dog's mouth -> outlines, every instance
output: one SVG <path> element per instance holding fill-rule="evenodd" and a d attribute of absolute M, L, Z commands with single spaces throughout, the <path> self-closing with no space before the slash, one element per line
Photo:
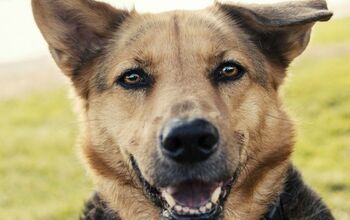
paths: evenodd
<path fill-rule="evenodd" d="M 229 189 L 228 185 L 230 184 L 222 182 L 207 183 L 199 181 L 194 180 L 187 182 L 178 184 L 178 185 L 161 188 L 161 197 L 166 203 L 165 209 L 163 213 L 168 216 L 172 219 L 184 219 L 188 218 L 193 219 L 214 219 L 218 218 L 221 213 Z"/>
<path fill-rule="evenodd" d="M 131 157 L 132 165 L 143 187 L 144 192 L 150 200 L 154 202 L 162 210 L 161 214 L 163 218 L 170 220 L 187 220 L 191 219 L 196 220 L 214 220 L 219 219 L 222 214 L 225 202 L 232 186 L 237 176 L 235 175 L 227 181 L 215 182 L 205 182 L 197 180 L 193 180 L 165 187 L 153 187 L 144 179 L 133 157 Z"/>

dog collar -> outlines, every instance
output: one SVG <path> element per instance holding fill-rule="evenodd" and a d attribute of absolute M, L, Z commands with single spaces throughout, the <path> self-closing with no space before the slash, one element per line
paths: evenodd
<path fill-rule="evenodd" d="M 282 202 L 280 198 L 279 197 L 275 205 L 271 208 L 270 209 L 268 213 L 266 214 L 265 215 L 261 220 L 284 220 L 283 216 L 284 216 L 283 206 Z"/>

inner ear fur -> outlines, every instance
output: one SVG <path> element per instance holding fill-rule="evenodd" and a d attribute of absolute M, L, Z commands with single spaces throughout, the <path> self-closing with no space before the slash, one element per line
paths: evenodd
<path fill-rule="evenodd" d="M 244 30 L 251 38 L 251 39 L 267 58 L 275 64 L 283 67 L 287 67 L 291 61 L 302 53 L 305 49 L 309 42 L 311 30 L 314 23 L 318 21 L 327 21 L 334 15 L 328 10 L 326 1 L 322 0 L 292 0 L 294 1 L 271 4 L 241 4 L 221 3 L 217 2 L 217 7 Z"/>
<path fill-rule="evenodd" d="M 35 19 L 38 26 L 49 46 L 50 51 L 54 59 L 63 72 L 70 77 L 74 76 L 84 64 L 90 61 L 101 53 L 109 39 L 121 24 L 129 15 L 127 11 L 117 9 L 105 3 L 89 0 L 32 0 L 32 6 Z"/>

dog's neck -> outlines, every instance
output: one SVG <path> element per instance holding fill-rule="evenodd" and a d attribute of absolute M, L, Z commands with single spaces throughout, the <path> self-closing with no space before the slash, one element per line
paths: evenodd
<path fill-rule="evenodd" d="M 272 206 L 268 212 L 269 213 L 266 213 L 262 219 L 263 220 L 284 220 L 284 213 L 283 204 L 280 197 L 279 197 L 276 203 L 277 204 L 272 205 Z"/>

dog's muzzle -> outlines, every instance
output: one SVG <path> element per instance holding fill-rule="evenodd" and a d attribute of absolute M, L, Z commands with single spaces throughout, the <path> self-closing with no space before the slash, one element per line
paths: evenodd
<path fill-rule="evenodd" d="M 225 201 L 235 179 L 235 174 L 233 175 L 223 168 L 224 161 L 222 161 L 218 155 L 223 155 L 220 148 L 220 136 L 217 128 L 211 123 L 206 120 L 202 119 L 185 120 L 175 119 L 166 124 L 160 135 L 160 153 L 165 165 L 157 164 L 156 168 L 167 166 L 160 172 L 156 172 L 157 178 L 161 179 L 162 172 L 167 174 L 166 182 L 154 180 L 157 186 L 153 186 L 148 183 L 143 176 L 134 158 L 131 156 L 133 166 L 143 186 L 145 193 L 155 204 L 161 208 L 161 215 L 162 219 L 173 220 L 216 220 L 221 219 Z M 180 172 L 175 174 L 176 170 Z"/>

